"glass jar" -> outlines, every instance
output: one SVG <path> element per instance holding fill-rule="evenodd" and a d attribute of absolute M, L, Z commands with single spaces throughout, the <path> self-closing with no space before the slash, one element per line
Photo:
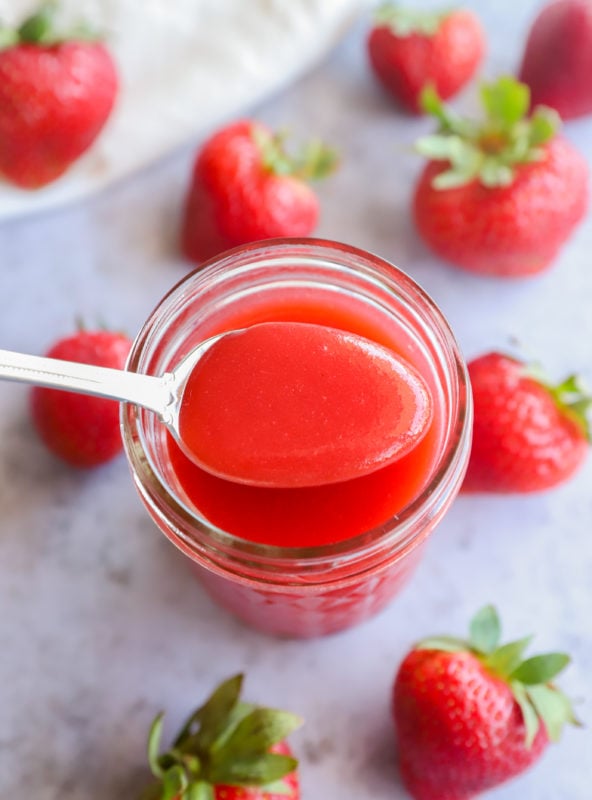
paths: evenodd
<path fill-rule="evenodd" d="M 382 475 L 367 476 L 339 486 L 321 498 L 289 494 L 303 490 L 259 490 L 283 493 L 242 500 L 232 485 L 212 513 L 208 503 L 218 490 L 218 478 L 208 477 L 199 500 L 175 464 L 170 437 L 155 415 L 133 405 L 122 405 L 122 427 L 125 446 L 135 484 L 151 517 L 163 533 L 191 559 L 205 588 L 217 602 L 252 626 L 272 634 L 299 637 L 320 636 L 351 626 L 379 611 L 396 595 L 419 561 L 425 543 L 459 491 L 470 451 L 472 405 L 465 363 L 448 324 L 432 301 L 409 276 L 380 258 L 344 244 L 314 239 L 264 241 L 230 251 L 188 275 L 163 298 L 145 323 L 134 344 L 128 364 L 129 370 L 156 375 L 169 371 L 200 341 L 219 332 L 271 320 L 309 321 L 347 329 L 397 350 L 416 366 L 433 391 L 434 418 L 423 456 Z M 400 505 L 381 510 L 391 493 Z"/>

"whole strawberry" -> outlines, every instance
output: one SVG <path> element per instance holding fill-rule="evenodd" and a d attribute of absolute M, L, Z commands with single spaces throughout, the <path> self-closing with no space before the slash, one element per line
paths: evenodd
<path fill-rule="evenodd" d="M 577 724 L 570 702 L 551 681 L 569 663 L 569 657 L 561 653 L 539 655 L 523 660 L 523 654 L 532 636 L 500 646 L 500 625 L 498 615 L 491 605 L 478 612 L 471 623 L 468 641 L 449 637 L 436 637 L 419 642 L 404 659 L 393 684 L 393 711 L 401 776 L 411 796 L 417 800 L 469 800 L 521 773 L 538 759 L 550 740 L 557 740 L 565 723 Z"/>
<path fill-rule="evenodd" d="M 425 137 L 418 142 L 418 151 L 430 159 L 415 188 L 413 211 L 418 232 L 436 254 L 451 263 L 478 274 L 511 277 L 532 276 L 548 267 L 585 213 L 588 195 L 588 168 L 583 156 L 566 140 L 558 135 L 559 120 L 555 112 L 539 106 L 530 117 L 526 116 L 530 104 L 528 87 L 507 76 L 482 87 L 481 98 L 486 113 L 483 122 L 458 117 L 445 108 L 432 90 L 423 92 L 423 104 L 440 122 L 438 134 Z"/>
<path fill-rule="evenodd" d="M 93 144 L 111 113 L 118 90 L 118 78 L 114 63 L 108 51 L 101 43 L 85 38 L 86 33 L 78 32 L 63 36 L 54 30 L 53 4 L 47 3 L 37 14 L 26 20 L 16 32 L 0 28 L 0 176 L 22 188 L 37 189 L 57 179 Z"/>
<path fill-rule="evenodd" d="M 114 458 L 123 449 L 119 423 L 119 404 L 111 400 L 97 397 L 41 387 L 34 387 L 31 392 L 31 407 L 33 423 L 45 445 L 58 457 L 75 467 L 93 467 Z M 83 331 L 57 341 L 46 353 L 47 357 L 119 369 L 124 368 L 131 346 L 131 339 L 121 334 L 104 331 Z"/>
<path fill-rule="evenodd" d="M 201 262 L 233 247 L 262 239 L 286 236 L 309 236 L 316 226 L 319 214 L 319 204 L 316 194 L 306 181 L 322 178 L 335 168 L 336 162 L 334 153 L 318 142 L 312 142 L 296 157 L 289 156 L 285 149 L 283 134 L 274 134 L 258 122 L 243 120 L 232 124 L 218 132 L 206 142 L 196 158 L 189 192 L 186 199 L 182 227 L 182 248 L 186 257 L 195 262 Z"/>
<path fill-rule="evenodd" d="M 543 103 L 556 109 L 563 119 L 569 119 L 592 113 L 592 0 L 555 0 L 543 7 L 535 19 L 528 36 L 519 73 L 520 79 L 530 86 L 532 103 Z"/>
<path fill-rule="evenodd" d="M 401 106 L 414 113 L 422 113 L 419 99 L 421 91 L 428 83 L 434 87 L 441 98 L 446 99 L 454 95 L 471 79 L 483 58 L 485 50 L 485 37 L 479 20 L 471 11 L 463 9 L 449 9 L 439 12 L 403 8 L 397 5 L 386 4 L 378 8 L 367 42 L 368 53 L 372 69 L 384 87 Z"/>
<path fill-rule="evenodd" d="M 148 744 L 148 756 L 151 769 L 156 781 L 144 791 L 140 800 L 298 800 L 300 793 L 296 760 L 284 738 L 301 724 L 300 718 L 288 712 L 251 705 L 240 700 L 243 676 L 237 675 L 222 683 L 202 706 L 191 715 L 167 752 L 160 753 L 163 714 L 158 715 L 151 728 Z"/>
<path fill-rule="evenodd" d="M 577 376 L 572 375 L 556 387 L 547 383 L 525 364 L 511 357 L 495 352 L 479 357 L 468 364 L 474 402 L 474 420 L 472 452 L 462 490 L 467 492 L 523 493 L 541 491 L 555 486 L 569 479 L 583 463 L 588 451 L 590 436 L 587 413 L 592 403 L 592 397 L 586 394 Z"/>

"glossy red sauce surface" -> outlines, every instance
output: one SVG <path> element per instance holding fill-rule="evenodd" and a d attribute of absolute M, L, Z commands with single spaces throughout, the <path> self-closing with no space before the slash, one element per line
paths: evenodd
<path fill-rule="evenodd" d="M 301 323 L 271 321 L 228 334 L 216 341 L 199 359 L 187 381 L 180 410 L 180 436 L 184 451 L 205 470 L 217 476 L 248 485 L 282 488 L 317 487 L 358 478 L 391 464 L 412 450 L 428 429 L 432 411 L 431 395 L 420 375 L 406 362 L 379 344 L 337 328 Z"/>

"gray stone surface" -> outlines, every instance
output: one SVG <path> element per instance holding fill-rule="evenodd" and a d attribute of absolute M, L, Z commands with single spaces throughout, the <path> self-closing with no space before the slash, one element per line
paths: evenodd
<path fill-rule="evenodd" d="M 411 642 L 426 633 L 462 632 L 476 607 L 493 600 L 504 616 L 508 637 L 537 630 L 536 648 L 569 650 L 575 657 L 561 684 L 577 699 L 579 716 L 591 724 L 592 460 L 567 486 L 542 496 L 518 498 L 461 497 L 434 536 L 414 580 L 388 611 L 361 627 L 327 639 L 307 642 L 276 641 L 247 629 L 210 603 L 192 576 L 187 564 L 149 522 L 133 489 L 123 458 L 89 474 L 62 467 L 43 449 L 30 428 L 26 388 L 5 382 L 0 387 L 0 796 L 53 800 L 110 800 L 133 797 L 144 776 L 144 739 L 151 716 L 164 707 L 169 732 L 217 680 L 244 668 L 249 697 L 301 712 L 307 724 L 292 740 L 302 760 L 304 797 L 327 800 L 404 799 L 393 760 L 394 743 L 389 720 L 389 691 L 395 669 Z M 411 120 L 395 111 L 374 83 L 365 64 L 362 22 L 320 69 L 252 113 L 272 124 L 289 124 L 296 134 L 320 134 L 343 150 L 342 171 L 319 188 L 324 211 L 318 234 L 374 250 L 411 272 L 448 314 L 467 356 L 520 343 L 523 352 L 543 359 L 553 376 L 580 369 L 592 383 L 592 227 L 589 216 L 546 275 L 519 283 L 479 279 L 440 263 L 429 254 L 410 225 L 409 198 L 421 162 L 410 150 L 413 138 L 432 127 L 427 120 Z M 134 333 L 164 291 L 188 270 L 175 251 L 179 211 L 194 147 L 189 148 L 78 206 L 0 226 L 0 347 L 40 353 L 56 338 L 70 331 L 77 315 Z M 490 794 L 500 800 L 589 800 L 590 732 L 570 729 L 531 772 Z M 491 50 L 483 74 L 492 75 L 515 68 L 526 27 L 539 2 L 473 2 L 487 26 Z M 592 159 L 591 118 L 567 125 L 566 134 Z M 472 89 L 457 104 L 472 105 Z"/>

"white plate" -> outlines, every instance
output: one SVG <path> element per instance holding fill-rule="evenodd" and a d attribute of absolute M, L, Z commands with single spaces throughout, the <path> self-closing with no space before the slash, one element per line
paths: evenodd
<path fill-rule="evenodd" d="M 122 83 L 118 104 L 108 124 L 90 151 L 59 180 L 40 190 L 26 192 L 0 182 L 0 219 L 23 215 L 54 207 L 86 196 L 153 161 L 274 92 L 314 65 L 336 42 L 364 4 L 364 0 L 63 0 L 61 10 L 65 22 L 86 17 L 104 31 L 118 65 Z M 0 19 L 12 24 L 36 7 L 36 0 L 0 0 Z"/>

